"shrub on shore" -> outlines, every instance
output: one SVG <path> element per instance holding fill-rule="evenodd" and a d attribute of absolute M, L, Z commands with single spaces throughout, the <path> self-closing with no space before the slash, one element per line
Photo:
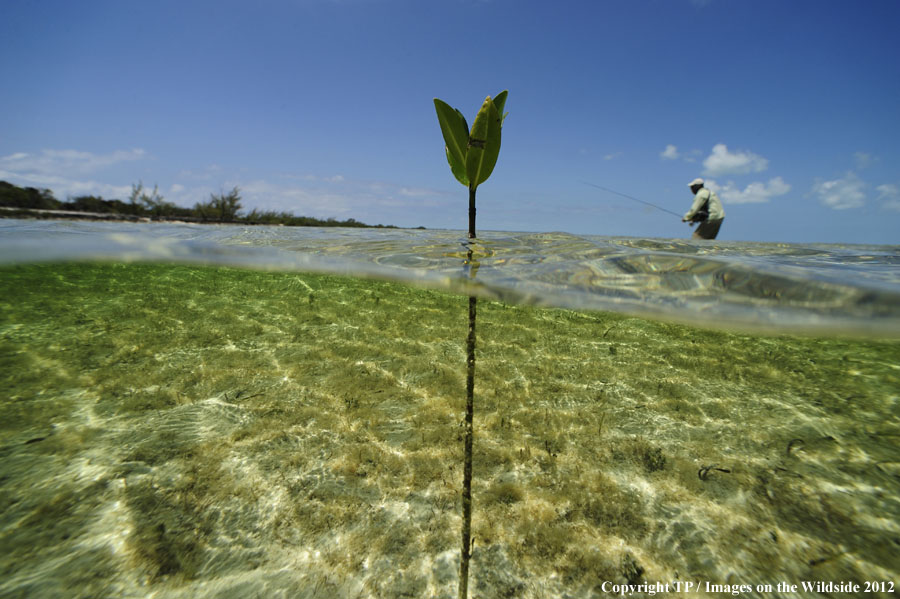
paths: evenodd
<path fill-rule="evenodd" d="M 55 198 L 51 190 L 28 187 L 23 188 L 0 180 L 0 207 L 19 209 L 15 210 L 0 211 L 0 216 L 24 217 L 41 215 L 37 211 L 61 211 L 83 213 L 86 219 L 99 214 L 107 218 L 129 220 L 144 218 L 155 220 L 177 220 L 206 223 L 228 223 L 297 226 L 380 228 L 397 228 L 392 225 L 369 225 L 351 218 L 340 220 L 333 218 L 321 219 L 305 216 L 298 216 L 286 211 L 262 211 L 255 209 L 242 215 L 240 191 L 236 186 L 228 193 L 212 194 L 207 202 L 197 202 L 193 208 L 181 207 L 165 200 L 156 187 L 150 192 L 145 191 L 142 183 L 133 185 L 129 203 L 116 199 L 108 200 L 99 196 L 85 195 L 62 201 Z"/>

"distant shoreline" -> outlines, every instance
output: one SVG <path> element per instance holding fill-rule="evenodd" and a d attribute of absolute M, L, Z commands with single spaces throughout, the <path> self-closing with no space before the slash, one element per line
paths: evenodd
<path fill-rule="evenodd" d="M 51 190 L 22 187 L 0 180 L 0 218 L 53 219 L 123 222 L 174 222 L 204 224 L 231 224 L 315 227 L 376 228 L 400 228 L 393 225 L 371 225 L 349 218 L 341 221 L 334 218 L 321 219 L 304 216 L 296 216 L 290 212 L 262 211 L 255 209 L 242 215 L 240 190 L 236 186 L 229 193 L 211 194 L 209 201 L 196 203 L 193 208 L 184 208 L 167 201 L 159 194 L 155 186 L 151 193 L 145 190 L 142 183 L 135 184 L 128 202 L 116 199 L 108 200 L 98 196 L 79 196 L 63 202 L 56 199 Z"/>
<path fill-rule="evenodd" d="M 351 225 L 321 221 L 316 224 L 308 224 L 298 225 L 283 223 L 276 223 L 238 219 L 232 220 L 214 220 L 185 216 L 160 216 L 134 215 L 118 213 L 85 212 L 81 211 L 41 209 L 0 206 L 0 218 L 20 218 L 42 220 L 58 219 L 92 221 L 129 222 L 154 223 L 154 222 L 214 225 L 226 224 L 235 225 L 267 226 L 306 227 L 310 226 L 356 228 L 391 228 L 402 229 L 407 227 L 399 227 L 391 225 L 368 225 L 356 222 Z M 427 228 L 423 226 L 408 228 L 423 230 Z"/>

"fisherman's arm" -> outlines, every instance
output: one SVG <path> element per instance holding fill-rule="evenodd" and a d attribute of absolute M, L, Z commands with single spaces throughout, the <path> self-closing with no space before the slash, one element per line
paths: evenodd
<path fill-rule="evenodd" d="M 685 222 L 690 221 L 694 216 L 706 202 L 709 198 L 710 191 L 706 189 L 700 189 L 695 195 L 694 201 L 689 211 L 684 215 L 683 220 Z"/>

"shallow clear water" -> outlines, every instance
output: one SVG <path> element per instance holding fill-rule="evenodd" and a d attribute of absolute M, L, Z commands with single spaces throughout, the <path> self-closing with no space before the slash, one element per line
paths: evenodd
<path fill-rule="evenodd" d="M 475 428 L 473 597 L 604 597 L 604 584 L 707 582 L 727 585 L 846 581 L 898 581 L 900 540 L 900 341 L 896 340 L 895 259 L 890 248 L 713 245 L 654 240 L 590 240 L 563 235 L 485 235 L 471 264 L 457 235 L 445 232 L 379 232 L 125 225 L 110 239 L 110 224 L 5 222 L 0 247 L 0 381 L 0 596 L 167 597 L 456 597 L 458 559 L 467 301 L 458 291 L 478 289 L 479 301 Z M 535 304 L 604 307 L 581 311 L 528 305 L 510 298 Z M 819 596 L 773 590 L 741 596 Z M 399 280 L 403 283 L 328 274 L 327 270 Z M 769 335 L 774 326 L 805 335 Z M 716 328 L 679 325 L 672 320 L 713 324 Z"/>
<path fill-rule="evenodd" d="M 0 261 L 87 259 L 155 260 L 336 273 L 387 278 L 417 284 L 475 293 L 505 301 L 580 309 L 616 311 L 710 327 L 724 327 L 758 331 L 800 331 L 900 336 L 900 246 L 806 245 L 575 236 L 563 233 L 517 233 L 481 232 L 477 243 L 471 244 L 457 231 L 217 226 L 208 225 L 0 220 Z M 468 249 L 476 251 L 475 271 L 466 261 Z"/>

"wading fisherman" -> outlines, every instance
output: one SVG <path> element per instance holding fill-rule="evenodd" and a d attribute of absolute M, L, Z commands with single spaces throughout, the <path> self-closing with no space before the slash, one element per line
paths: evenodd
<path fill-rule="evenodd" d="M 688 184 L 694 196 L 694 200 L 690 210 L 683 217 L 683 222 L 690 222 L 692 227 L 694 223 L 700 223 L 692 235 L 692 239 L 703 239 L 712 240 L 716 238 L 724 218 L 725 214 L 723 207 L 716 193 L 704 187 L 704 179 L 696 178 Z"/>

